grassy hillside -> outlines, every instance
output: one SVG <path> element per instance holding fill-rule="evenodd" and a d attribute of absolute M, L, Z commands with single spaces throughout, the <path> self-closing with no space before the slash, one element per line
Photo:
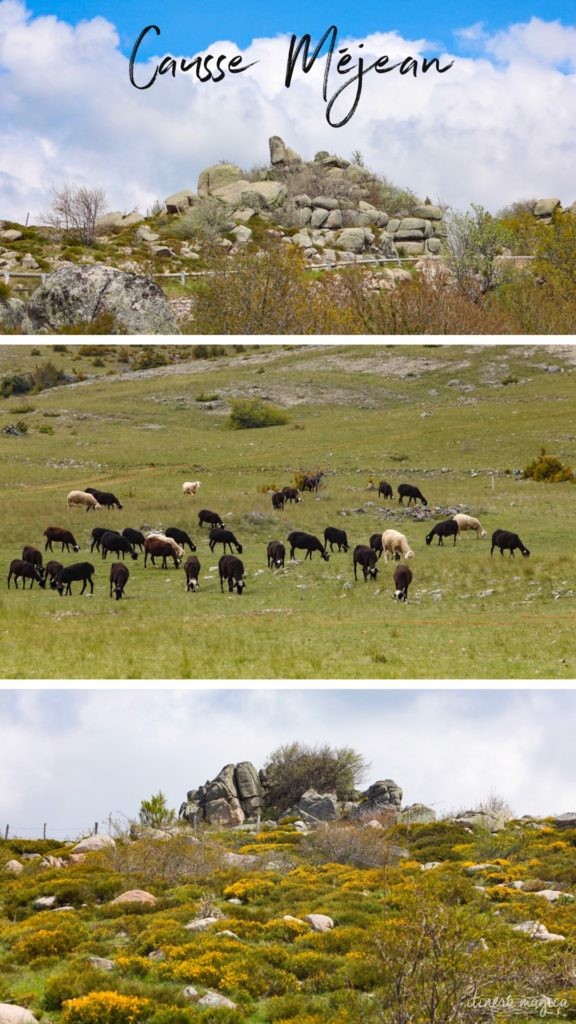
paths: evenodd
<path fill-rule="evenodd" d="M 468 1024 L 479 1020 L 533 1022 L 549 1016 L 566 1021 L 575 1017 L 574 946 L 576 935 L 574 830 L 555 828 L 550 821 L 521 820 L 494 834 L 462 828 L 449 821 L 384 829 L 332 825 L 306 836 L 287 823 L 253 832 L 185 831 L 165 840 L 117 838 L 115 848 L 70 861 L 71 844 L 0 840 L 0 1001 L 28 1007 L 41 1021 L 68 1024 L 196 1024 L 401 1024 Z M 557 940 L 539 941 L 513 926 L 539 921 Z M 135 888 L 149 893 L 152 902 L 112 903 L 120 895 Z M 311 914 L 327 915 L 334 926 L 317 932 L 306 917 Z M 231 1003 L 213 1008 L 202 1001 L 209 992 Z M 13 876 L 4 866 L 16 859 L 24 868 Z M 52 896 L 51 909 L 39 910 L 36 900 Z M 204 919 L 205 930 L 186 926 Z"/>
<path fill-rule="evenodd" d="M 576 556 L 576 489 L 572 483 L 550 485 L 522 479 L 520 472 L 544 447 L 570 465 L 575 465 L 576 376 L 570 346 L 465 346 L 246 346 L 205 360 L 206 349 L 74 346 L 0 346 L 0 375 L 50 362 L 59 370 L 87 378 L 78 383 L 0 400 L 0 429 L 19 422 L 28 428 L 22 436 L 0 435 L 0 561 L 5 570 L 27 542 L 43 548 L 43 531 L 48 525 L 71 527 L 82 549 L 78 556 L 52 555 L 65 563 L 89 559 L 96 565 L 94 597 L 62 597 L 50 591 L 0 590 L 2 674 L 5 678 L 569 678 L 576 676 L 573 634 Z M 328 524 L 346 529 L 351 547 L 390 526 L 404 531 L 415 553 L 410 601 L 405 607 L 393 601 L 392 566 L 381 561 L 376 583 L 354 582 L 350 552 L 291 565 L 276 573 L 266 568 L 266 544 L 298 527 L 321 536 Z M 108 524 L 115 529 L 184 527 L 196 542 L 202 567 L 201 592 L 185 593 L 183 569 L 165 571 L 131 561 L 127 597 L 119 603 L 108 599 L 109 564 L 89 552 L 91 528 Z M 196 518 L 199 507 L 219 511 L 243 545 L 248 587 L 242 596 L 221 594 L 216 569 L 220 548 L 212 556 Z M 496 527 L 516 531 L 531 552 L 530 558 L 490 556 L 490 542 L 467 535 L 443 548 L 424 544 L 427 531 L 457 505 L 480 519 L 490 535 Z M 229 430 L 229 401 L 236 396 L 268 398 L 289 410 L 289 424 L 260 430 Z M 418 484 L 433 513 L 425 522 L 367 489 L 369 479 Z M 282 512 L 273 511 L 265 487 L 289 485 L 298 470 L 323 470 L 322 489 Z M 90 485 L 114 491 L 125 504 L 122 512 L 67 512 L 66 493 Z M 187 479 L 203 482 L 197 498 L 183 497 L 180 484 Z M 158 356 L 169 364 L 146 370 L 130 368 Z"/>

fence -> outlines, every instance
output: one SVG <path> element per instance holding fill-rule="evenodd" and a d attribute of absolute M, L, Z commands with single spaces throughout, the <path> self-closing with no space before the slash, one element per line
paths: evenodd
<path fill-rule="evenodd" d="M 64 838 L 74 838 L 80 835 L 84 835 L 88 832 L 93 835 L 98 834 L 99 828 L 99 822 L 95 820 L 93 829 L 87 829 L 85 825 L 81 826 L 76 826 L 68 828 L 64 827 L 51 827 L 49 836 L 48 834 L 48 823 L 31 827 L 13 826 L 9 824 L 0 829 L 0 833 L 6 842 L 10 838 L 15 839 L 23 839 L 28 838 L 32 840 L 39 839 L 56 838 L 55 833 L 65 833 Z"/>

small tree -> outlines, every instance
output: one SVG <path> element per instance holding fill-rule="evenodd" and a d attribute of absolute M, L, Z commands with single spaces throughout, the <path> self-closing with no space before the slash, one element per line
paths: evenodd
<path fill-rule="evenodd" d="M 364 778 L 369 766 L 365 759 L 350 747 L 333 748 L 326 744 L 314 746 L 294 742 L 279 747 L 269 755 L 264 770 L 266 785 L 266 802 L 279 811 L 285 811 L 298 801 L 305 791 L 312 788 L 320 792 L 335 792 L 339 799 L 346 799 L 352 796 L 359 782 Z"/>
<path fill-rule="evenodd" d="M 139 820 L 141 824 L 148 827 L 161 829 L 173 824 L 176 819 L 176 814 L 175 810 L 168 807 L 165 795 L 160 791 L 146 800 L 142 800 L 139 812 Z"/>
<path fill-rule="evenodd" d="M 511 237 L 506 228 L 480 205 L 472 204 L 472 213 L 451 212 L 446 218 L 448 251 L 447 263 L 455 278 L 459 288 L 464 294 L 474 297 L 485 293 L 496 284 L 498 273 L 496 258 L 511 241 Z"/>
<path fill-rule="evenodd" d="M 270 403 L 254 397 L 254 399 L 237 399 L 231 400 L 231 411 L 229 419 L 229 424 L 232 429 L 248 429 L 282 425 L 286 424 L 290 418 L 282 409 Z"/>
<path fill-rule="evenodd" d="M 106 210 L 108 205 L 105 193 L 102 189 L 94 187 L 90 188 L 67 183 L 61 186 L 52 186 L 52 198 L 48 212 L 43 215 L 45 223 L 64 231 L 83 244 L 90 245 L 94 242 L 96 235 L 96 223 Z"/>

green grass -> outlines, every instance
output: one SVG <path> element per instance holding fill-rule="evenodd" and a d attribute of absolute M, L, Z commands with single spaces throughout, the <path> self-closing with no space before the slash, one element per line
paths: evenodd
<path fill-rule="evenodd" d="M 215 360 L 183 360 L 132 376 L 113 350 L 98 367 L 70 342 L 63 353 L 41 345 L 41 356 L 30 356 L 31 346 L 0 346 L 0 373 L 27 369 L 47 358 L 67 371 L 73 363 L 94 379 L 34 395 L 25 438 L 0 436 L 0 559 L 5 568 L 27 542 L 43 548 L 43 531 L 49 524 L 71 527 L 82 549 L 78 556 L 51 555 L 66 564 L 86 558 L 96 565 L 94 597 L 61 598 L 55 592 L 0 590 L 2 674 L 5 678 L 290 678 L 400 679 L 437 678 L 574 678 L 576 671 L 573 637 L 576 555 L 575 487 L 571 484 L 549 485 L 521 479 L 513 472 L 526 466 L 543 447 L 574 466 L 575 372 L 562 351 L 523 346 L 257 346 Z M 266 568 L 266 543 L 298 527 L 321 536 L 327 524 L 346 528 L 351 548 L 391 525 L 406 534 L 415 552 L 410 602 L 404 607 L 393 601 L 392 565 L 382 562 L 376 583 L 354 582 L 351 553 L 289 565 L 277 574 Z M 132 561 L 125 601 L 108 599 L 109 563 L 89 551 L 91 528 L 108 524 L 114 529 L 184 527 L 196 542 L 202 567 L 200 593 L 185 593 L 183 569 L 165 571 Z M 423 539 L 435 520 L 425 524 L 365 488 L 369 477 L 418 483 L 432 507 L 463 505 L 491 532 L 498 527 L 517 531 L 531 552 L 530 559 L 490 556 L 490 542 L 466 535 L 442 548 Z M 195 516 L 201 507 L 218 510 L 244 546 L 247 586 L 244 596 L 221 594 L 216 569 L 220 550 L 212 555 Z M 225 404 L 233 397 L 265 397 L 290 407 L 290 424 L 260 430 L 230 431 L 226 426 L 228 407 L 209 410 L 196 401 L 199 393 L 217 393 Z M 268 480 L 289 484 L 296 470 L 324 470 L 324 488 L 283 512 L 273 512 L 270 497 L 257 489 Z M 91 485 L 115 491 L 124 503 L 123 512 L 67 513 L 67 491 Z M 16 419 L 21 397 L 0 402 L 0 428 Z M 187 479 L 203 481 L 197 498 L 184 498 L 180 486 Z M 393 508 L 392 521 L 379 515 L 379 506 Z M 191 350 L 170 345 L 170 358 Z M 563 373 L 545 372 L 551 362 L 565 369 Z M 519 379 L 512 387 L 501 384 L 510 374 Z M 39 432 L 48 417 L 54 434 Z"/>

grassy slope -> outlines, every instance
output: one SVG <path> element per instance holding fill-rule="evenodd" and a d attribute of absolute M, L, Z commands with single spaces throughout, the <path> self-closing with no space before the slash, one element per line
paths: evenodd
<path fill-rule="evenodd" d="M 41 546 L 47 525 L 71 526 L 83 550 L 78 558 L 92 558 L 97 569 L 95 598 L 61 598 L 56 593 L 0 591 L 2 674 L 5 678 L 567 678 L 576 676 L 573 642 L 576 490 L 570 484 L 550 486 L 520 480 L 506 472 L 525 466 L 543 446 L 574 464 L 575 372 L 560 349 L 466 346 L 300 346 L 250 349 L 232 359 L 199 361 L 137 376 L 105 376 L 88 383 L 1 403 L 2 425 L 25 417 L 30 431 L 24 439 L 0 435 L 0 560 L 6 567 L 26 542 Z M 392 566 L 383 564 L 376 585 L 353 582 L 350 554 L 294 565 L 275 575 L 265 568 L 266 543 L 298 526 L 320 535 L 328 524 L 346 528 L 352 546 L 391 524 L 406 533 L 416 553 L 411 601 L 402 607 L 392 600 Z M 117 527 L 184 527 L 197 542 L 204 580 L 200 594 L 186 594 L 182 570 L 165 572 L 131 562 L 126 601 L 108 600 L 108 564 L 86 553 L 93 525 Z M 426 524 L 412 521 L 393 504 L 397 521 L 384 521 L 366 484 L 369 476 L 418 483 L 432 506 L 465 505 L 491 531 L 499 526 L 517 531 L 532 552 L 530 560 L 489 557 L 489 542 L 466 536 L 444 549 L 425 545 Z M 221 595 L 207 541 L 195 524 L 199 507 L 216 508 L 243 542 L 248 581 L 245 596 Z M 195 399 L 201 393 L 260 395 L 294 403 L 289 426 L 242 432 L 227 431 L 221 410 L 209 410 Z M 257 492 L 262 483 L 284 485 L 300 467 L 325 470 L 326 488 L 282 513 L 272 512 L 269 496 Z M 90 484 L 115 491 L 125 503 L 123 512 L 66 512 L 66 492 Z M 0 350 L 0 372 L 25 365 L 28 355 L 5 345 Z M 182 497 L 181 481 L 199 478 L 203 485 L 196 500 Z M 71 347 L 53 358 L 68 361 L 79 353 Z M 35 410 L 21 415 L 16 410 L 28 404 Z M 552 362 L 566 372 L 546 372 Z M 338 515 L 364 506 L 366 512 Z M 510 375 L 519 382 L 501 386 Z M 47 424 L 54 434 L 38 433 Z"/>

